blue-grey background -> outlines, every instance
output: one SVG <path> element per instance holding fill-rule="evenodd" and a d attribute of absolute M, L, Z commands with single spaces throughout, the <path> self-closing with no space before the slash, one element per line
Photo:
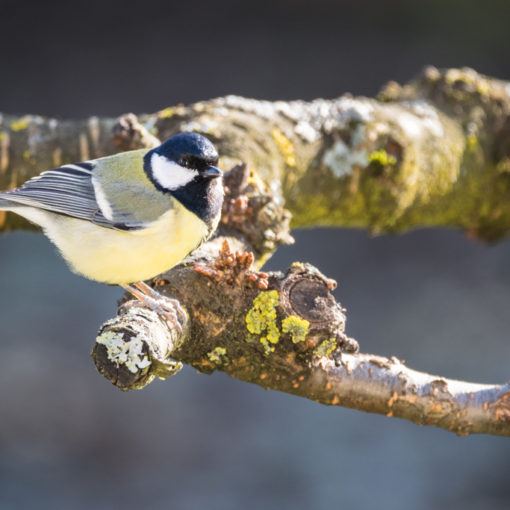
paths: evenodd
<path fill-rule="evenodd" d="M 99 325 L 114 314 L 120 290 L 72 276 L 47 240 L 39 234 L 19 232 L 0 236 L 0 509 L 185 509 L 403 509 L 507 509 L 509 497 L 510 440 L 485 436 L 459 438 L 445 431 L 421 427 L 402 421 L 318 404 L 243 383 L 220 374 L 205 377 L 188 368 L 166 383 L 156 382 L 142 391 L 122 394 L 97 374 L 88 355 Z M 510 4 L 505 1 L 397 1 L 259 0 L 253 3 L 229 1 L 125 1 L 47 2 L 0 0 L 0 111 L 11 113 L 40 113 L 64 118 L 142 112 L 230 93 L 269 99 L 332 97 L 345 93 L 372 95 L 389 79 L 408 80 L 425 65 L 468 66 L 502 78 L 510 79 Z M 322 229 L 296 232 L 297 245 L 280 249 L 267 268 L 285 268 L 292 260 L 309 260 L 340 283 L 336 295 L 348 309 L 348 333 L 359 340 L 363 350 L 404 358 L 412 368 L 480 382 L 504 382 L 510 376 L 510 244 L 506 241 L 494 246 L 479 244 L 454 231 L 423 230 L 396 237 L 371 238 L 364 232 Z"/>

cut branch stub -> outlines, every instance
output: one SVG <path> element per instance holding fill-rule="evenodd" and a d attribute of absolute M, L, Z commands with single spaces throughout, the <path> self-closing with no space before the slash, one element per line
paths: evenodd
<path fill-rule="evenodd" d="M 287 272 L 281 286 L 280 305 L 285 312 L 290 315 L 295 314 L 299 315 L 310 322 L 313 327 L 318 329 L 336 324 L 343 330 L 345 322 L 345 316 L 337 305 L 330 291 L 336 287 L 336 281 L 327 278 L 310 264 L 294 263 Z"/>
<path fill-rule="evenodd" d="M 156 312 L 144 307 L 142 303 L 136 300 L 131 300 L 121 304 L 118 316 L 103 324 L 98 334 L 91 355 L 98 370 L 105 378 L 124 391 L 143 388 L 157 377 L 161 379 L 165 379 L 177 373 L 182 367 L 182 363 L 172 360 L 167 356 L 179 339 L 176 330 L 170 328 L 167 322 L 159 318 Z"/>
<path fill-rule="evenodd" d="M 328 278 L 317 269 L 309 264 L 295 263 L 287 271 L 284 278 L 280 280 L 280 306 L 284 316 L 289 317 L 297 316 L 309 322 L 309 333 L 305 341 L 301 346 L 302 351 L 312 351 L 316 354 L 324 355 L 323 350 L 327 343 L 329 352 L 338 349 L 356 353 L 359 349 L 358 343 L 344 334 L 345 324 L 345 311 L 336 301 L 331 293 L 337 286 L 336 281 Z M 328 336 L 328 339 L 324 345 L 324 336 Z"/>

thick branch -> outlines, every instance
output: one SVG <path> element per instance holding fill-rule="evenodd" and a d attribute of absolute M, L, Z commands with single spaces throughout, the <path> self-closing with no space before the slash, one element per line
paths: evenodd
<path fill-rule="evenodd" d="M 295 226 L 329 225 L 366 228 L 376 232 L 401 231 L 420 226 L 453 226 L 462 228 L 479 237 L 493 241 L 506 235 L 510 227 L 510 203 L 507 199 L 510 188 L 510 87 L 508 83 L 482 76 L 469 69 L 440 71 L 428 67 L 416 80 L 403 87 L 391 82 L 380 94 L 379 100 L 346 96 L 333 100 L 278 102 L 257 101 L 231 96 L 184 106 L 171 107 L 151 115 L 140 116 L 139 120 L 146 129 L 146 135 L 126 139 L 115 132 L 116 144 L 124 149 L 151 144 L 151 134 L 163 140 L 178 131 L 195 130 L 210 136 L 219 147 L 226 168 L 243 161 L 276 191 L 281 189 Z M 112 130 L 115 120 L 94 118 L 84 122 L 62 122 L 30 116 L 19 118 L 5 116 L 0 119 L 0 188 L 15 186 L 41 170 L 67 161 L 91 158 L 111 153 L 114 149 Z M 20 226 L 10 219 L 3 228 Z"/>
<path fill-rule="evenodd" d="M 136 302 L 124 304 L 118 317 L 105 324 L 99 333 L 92 356 L 100 372 L 122 389 L 139 389 L 157 377 L 165 378 L 175 373 L 177 362 L 186 363 L 205 373 L 221 370 L 233 377 L 271 389 L 294 394 L 328 405 L 338 405 L 410 420 L 418 424 L 436 426 L 464 435 L 475 433 L 510 435 L 510 385 L 484 385 L 450 380 L 411 370 L 396 358 L 389 359 L 369 354 L 357 354 L 357 343 L 344 334 L 345 312 L 329 293 L 335 284 L 310 265 L 294 264 L 284 275 L 256 273 L 246 263 L 247 254 L 234 254 L 225 245 L 216 262 L 212 257 L 222 239 L 218 238 L 185 265 L 174 269 L 156 283 L 160 290 L 178 298 L 188 311 L 190 318 L 188 333 L 176 343 L 170 326 L 154 312 L 149 312 Z M 166 349 L 162 347 L 167 337 Z"/>

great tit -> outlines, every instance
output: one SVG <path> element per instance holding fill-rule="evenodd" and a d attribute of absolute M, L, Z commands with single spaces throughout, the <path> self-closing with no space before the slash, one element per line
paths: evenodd
<path fill-rule="evenodd" d="M 121 285 L 152 308 L 175 315 L 175 307 L 162 304 L 162 297 L 142 282 L 175 266 L 203 242 L 209 238 L 218 225 L 223 199 L 222 172 L 217 168 L 218 154 L 214 146 L 207 138 L 195 133 L 182 133 L 174 136 L 152 150 L 135 150 L 80 163 L 69 164 L 43 172 L 16 189 L 0 193 L 0 210 L 11 211 L 42 227 L 43 231 L 56 246 L 73 271 L 90 279 L 105 283 Z"/>

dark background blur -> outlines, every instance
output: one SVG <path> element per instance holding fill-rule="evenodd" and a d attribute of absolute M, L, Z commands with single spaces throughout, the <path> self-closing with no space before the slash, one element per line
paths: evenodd
<path fill-rule="evenodd" d="M 19 232 L 0 237 L 0 509 L 203 509 L 234 510 L 333 508 L 358 509 L 507 509 L 509 497 L 510 439 L 484 436 L 458 438 L 450 433 L 384 417 L 320 405 L 288 395 L 271 392 L 217 374 L 207 377 L 188 368 L 166 383 L 156 382 L 141 392 L 122 394 L 97 374 L 88 355 L 99 324 L 114 314 L 121 290 L 91 282 L 71 274 L 42 235 Z M 440 66 L 469 66 L 485 73 L 510 80 L 510 3 L 506 1 L 340 1 L 258 0 L 252 3 L 237 1 L 99 1 L 67 2 L 0 0 L 0 112 L 36 113 L 64 118 L 152 111 L 168 106 L 232 93 L 266 99 L 334 97 L 346 92 L 373 96 L 387 80 L 407 81 L 426 64 Z M 490 247 L 472 242 L 456 231 L 420 231 L 397 237 L 370 238 L 366 233 L 342 230 L 296 231 L 297 245 L 281 249 L 268 265 L 270 269 L 284 268 L 293 260 L 308 260 L 339 281 L 337 296 L 348 309 L 348 333 L 360 340 L 362 350 L 401 357 L 413 368 L 480 382 L 503 382 L 509 378 L 510 243 Z"/>

